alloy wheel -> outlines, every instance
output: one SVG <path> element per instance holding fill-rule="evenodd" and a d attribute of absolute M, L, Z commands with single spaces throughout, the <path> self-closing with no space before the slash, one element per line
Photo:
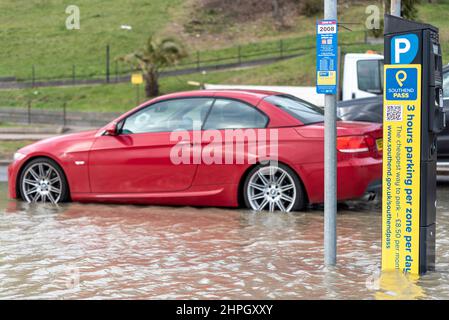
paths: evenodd
<path fill-rule="evenodd" d="M 39 202 L 44 203 L 49 202 L 54 204 L 59 202 L 61 199 L 63 185 L 60 173 L 51 164 L 44 162 L 38 162 L 27 168 L 22 177 L 22 185 L 23 195 L 27 202 Z"/>
<path fill-rule="evenodd" d="M 297 191 L 293 177 L 284 169 L 276 166 L 268 166 L 264 167 L 260 167 L 257 171 L 253 173 L 249 180 L 247 187 L 247 193 L 248 201 L 252 209 L 258 211 L 267 209 L 271 212 L 277 210 L 288 212 L 292 209 L 295 203 Z"/>

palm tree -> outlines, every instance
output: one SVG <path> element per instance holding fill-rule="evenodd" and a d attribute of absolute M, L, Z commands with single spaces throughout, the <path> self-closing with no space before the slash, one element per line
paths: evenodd
<path fill-rule="evenodd" d="M 142 71 L 145 82 L 145 91 L 147 97 L 159 96 L 159 86 L 158 79 L 161 68 L 176 65 L 179 61 L 179 60 L 187 56 L 184 46 L 177 40 L 171 37 L 159 39 L 151 35 L 148 39 L 145 47 L 129 54 L 120 57 L 119 60 L 126 62 L 139 69 Z"/>

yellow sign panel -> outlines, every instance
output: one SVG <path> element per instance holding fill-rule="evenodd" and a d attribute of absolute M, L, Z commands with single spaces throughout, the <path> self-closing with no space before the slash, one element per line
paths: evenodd
<path fill-rule="evenodd" d="M 383 176 L 382 231 L 382 270 L 394 270 L 414 274 L 419 274 L 420 182 L 421 124 L 421 65 L 411 64 L 409 65 L 385 65 L 384 71 L 385 87 L 383 104 L 384 108 L 383 113 Z"/>
<path fill-rule="evenodd" d="M 144 83 L 143 82 L 143 77 L 141 73 L 133 73 L 131 77 L 131 80 L 132 84 L 136 84 L 136 85 Z"/>
<path fill-rule="evenodd" d="M 318 71 L 317 74 L 317 85 L 336 85 L 336 71 Z"/>

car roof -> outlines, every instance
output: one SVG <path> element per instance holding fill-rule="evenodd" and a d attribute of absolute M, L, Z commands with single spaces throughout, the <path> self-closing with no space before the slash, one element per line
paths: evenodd
<path fill-rule="evenodd" d="M 273 91 L 265 90 L 257 90 L 253 89 L 249 90 L 243 89 L 208 89 L 206 90 L 197 90 L 178 92 L 164 95 L 157 98 L 157 100 L 171 99 L 173 98 L 182 97 L 215 96 L 230 97 L 237 96 L 241 96 L 239 97 L 245 96 L 249 98 L 257 98 L 261 99 L 273 95 L 281 94 L 283 93 Z"/>
<path fill-rule="evenodd" d="M 343 107 L 361 105 L 359 104 L 375 103 L 377 102 L 382 103 L 383 99 L 383 96 L 381 95 L 376 95 L 376 96 L 361 98 L 346 100 L 337 102 L 337 107 Z"/>

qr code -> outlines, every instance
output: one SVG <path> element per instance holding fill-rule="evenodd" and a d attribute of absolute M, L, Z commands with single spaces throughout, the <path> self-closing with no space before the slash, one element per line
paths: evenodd
<path fill-rule="evenodd" d="M 402 121 L 402 106 L 400 105 L 387 105 L 386 108 L 386 121 Z"/>

